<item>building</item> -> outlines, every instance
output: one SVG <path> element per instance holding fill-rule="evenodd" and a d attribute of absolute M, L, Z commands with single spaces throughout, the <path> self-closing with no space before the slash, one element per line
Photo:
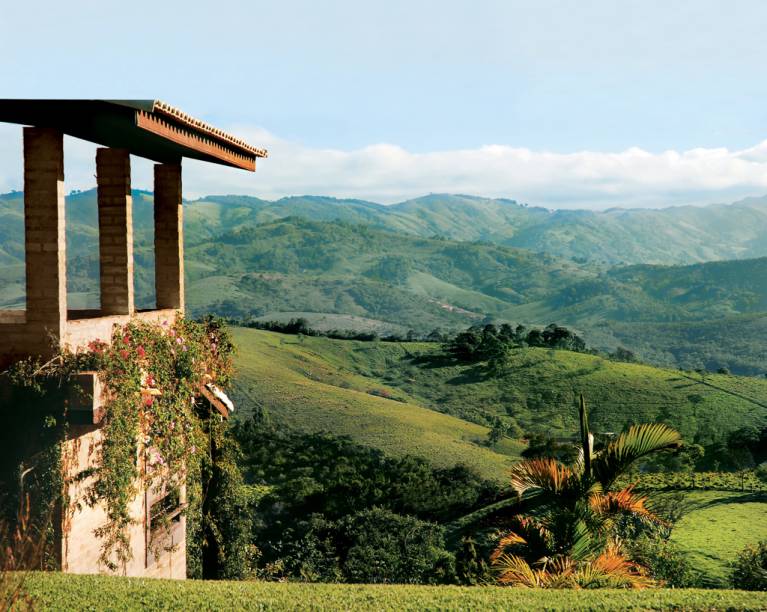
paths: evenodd
<path fill-rule="evenodd" d="M 0 121 L 28 126 L 23 128 L 25 246 L 26 266 L 26 309 L 17 311 L 0 310 L 0 371 L 15 360 L 29 356 L 47 357 L 66 347 L 74 351 L 96 340 L 110 342 L 113 327 L 134 319 L 149 321 L 173 321 L 184 309 L 183 216 L 181 159 L 191 158 L 251 171 L 266 152 L 192 117 L 164 103 L 150 100 L 0 100 Z M 103 415 L 103 395 L 97 374 L 84 372 L 77 377 L 77 384 L 87 392 L 87 402 L 69 395 L 69 434 L 61 455 L 68 487 L 63 501 L 52 521 L 56 540 L 54 565 L 65 572 L 92 573 L 107 571 L 98 561 L 100 541 L 92 534 L 103 520 L 104 509 L 83 503 L 82 495 L 87 482 L 70 478 L 88 467 L 101 436 L 99 423 Z M 68 310 L 67 303 L 63 135 L 71 136 L 99 144 L 96 157 L 99 239 L 100 309 L 84 311 Z M 130 155 L 154 160 L 154 226 L 156 307 L 151 310 L 137 311 L 134 305 L 132 209 Z M 180 499 L 170 535 L 174 549 L 158 556 L 150 552 L 148 542 L 152 528 L 153 509 L 166 501 L 156 492 L 142 490 L 131 505 L 136 523 L 130 534 L 132 559 L 118 569 L 124 575 L 184 578 L 186 574 L 185 525 Z M 39 452 L 39 441 L 17 439 L 15 453 L 6 453 L 5 462 Z M 0 386 L 0 408 L 19 410 Z M 201 390 L 224 414 L 228 408 L 211 390 Z M 18 476 L 22 489 L 25 471 Z"/>

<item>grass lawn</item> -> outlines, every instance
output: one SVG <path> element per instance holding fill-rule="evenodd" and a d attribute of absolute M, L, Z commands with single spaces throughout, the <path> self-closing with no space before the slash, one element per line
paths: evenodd
<path fill-rule="evenodd" d="M 674 609 L 695 610 L 755 610 L 767 608 L 767 593 L 755 593 L 721 590 L 652 589 L 644 590 L 545 591 L 491 587 L 443 587 L 380 585 L 351 585 L 249 582 L 175 581 L 68 575 L 53 573 L 36 573 L 28 576 L 26 586 L 39 610 L 82 610 L 105 611 L 145 609 L 158 610 L 452 610 L 660 610 Z"/>
<path fill-rule="evenodd" d="M 767 495 L 755 495 L 732 492 L 706 491 L 690 492 L 688 498 L 693 505 L 693 509 L 679 521 L 672 534 L 672 538 L 680 548 L 689 554 L 695 567 L 703 572 L 714 585 L 725 585 L 729 572 L 728 565 L 746 545 L 767 538 Z"/>

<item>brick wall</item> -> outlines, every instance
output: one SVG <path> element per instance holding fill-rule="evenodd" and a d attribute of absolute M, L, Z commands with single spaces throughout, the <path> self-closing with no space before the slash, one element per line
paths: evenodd
<path fill-rule="evenodd" d="M 27 350 L 44 354 L 50 353 L 49 335 L 60 338 L 66 318 L 67 301 L 66 288 L 66 247 L 63 157 L 63 134 L 53 129 L 28 127 L 23 129 L 24 151 L 24 196 L 25 218 L 26 282 L 26 322 L 28 329 Z"/>
<path fill-rule="evenodd" d="M 155 233 L 155 276 L 157 308 L 171 308 L 184 309 L 183 229 L 181 164 L 156 164 L 154 170 L 154 211 Z"/>
<path fill-rule="evenodd" d="M 96 155 L 99 231 L 101 314 L 130 314 L 134 312 L 132 201 L 130 179 L 130 156 L 128 151 L 123 149 L 99 148 Z"/>

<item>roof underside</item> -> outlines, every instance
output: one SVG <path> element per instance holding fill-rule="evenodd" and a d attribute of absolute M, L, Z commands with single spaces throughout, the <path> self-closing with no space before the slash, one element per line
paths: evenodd
<path fill-rule="evenodd" d="M 266 152 L 192 117 L 162 102 L 154 100 L 72 100 L 0 99 L 0 122 L 54 128 L 68 135 L 109 147 L 126 149 L 132 154 L 163 163 L 176 163 L 184 157 L 255 171 L 256 157 L 266 157 Z"/>

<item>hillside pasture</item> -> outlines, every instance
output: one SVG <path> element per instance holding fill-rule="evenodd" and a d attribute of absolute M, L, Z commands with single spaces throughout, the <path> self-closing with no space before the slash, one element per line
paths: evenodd
<path fill-rule="evenodd" d="M 255 359 L 258 345 L 270 337 L 264 348 L 273 351 L 275 340 L 284 352 L 274 353 L 277 361 L 287 359 L 313 365 L 312 374 L 327 384 L 365 391 L 380 387 L 395 398 L 482 425 L 490 425 L 495 416 L 514 418 L 526 432 L 539 432 L 557 436 L 570 436 L 577 427 L 576 395 L 582 393 L 587 397 L 594 429 L 603 432 L 616 432 L 633 423 L 663 421 L 679 429 L 686 440 L 708 443 L 739 427 L 764 423 L 767 413 L 762 397 L 767 399 L 767 380 L 716 374 L 704 376 L 639 364 L 617 362 L 595 355 L 537 348 L 516 349 L 510 352 L 505 370 L 500 376 L 489 374 L 485 363 L 459 363 L 445 355 L 438 344 L 430 343 L 341 341 L 318 337 L 270 336 L 255 330 L 237 331 L 240 347 Z"/>
<path fill-rule="evenodd" d="M 695 568 L 703 573 L 705 581 L 711 585 L 722 586 L 727 584 L 730 571 L 729 565 L 746 545 L 754 544 L 767 538 L 767 494 L 754 494 L 718 491 L 694 491 L 686 494 L 686 498 L 691 505 L 691 509 L 676 525 L 672 534 L 673 541 L 688 555 Z"/>
<path fill-rule="evenodd" d="M 398 390 L 378 381 L 368 379 L 339 364 L 321 352 L 322 345 L 334 342 L 319 338 L 304 338 L 248 329 L 235 329 L 234 336 L 238 349 L 237 361 L 238 375 L 235 392 L 238 405 L 246 413 L 258 407 L 265 410 L 281 425 L 312 433 L 326 432 L 341 436 L 348 436 L 360 444 L 379 449 L 392 456 L 414 455 L 424 458 L 436 466 L 443 467 L 465 464 L 487 478 L 503 481 L 506 472 L 525 445 L 510 439 L 492 450 L 483 444 L 488 432 L 488 428 L 418 405 Z M 361 349 L 375 343 L 362 343 Z"/>

